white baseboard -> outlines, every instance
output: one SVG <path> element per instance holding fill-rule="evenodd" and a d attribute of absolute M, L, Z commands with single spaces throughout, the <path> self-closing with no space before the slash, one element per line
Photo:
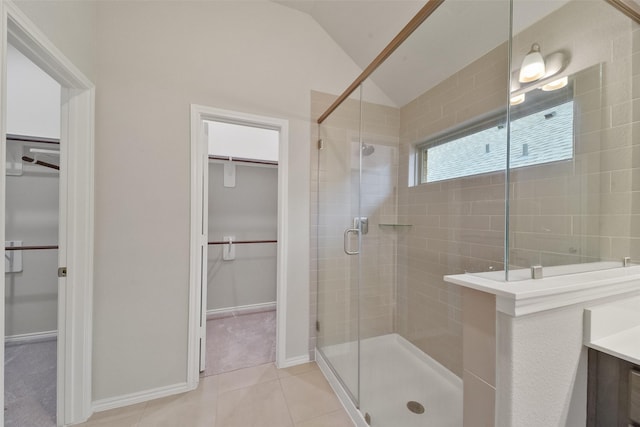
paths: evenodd
<path fill-rule="evenodd" d="M 311 360 L 308 354 L 304 356 L 302 356 L 290 358 L 283 361 L 279 363 L 277 367 L 280 369 L 288 368 L 294 366 L 299 365 L 310 362 Z"/>
<path fill-rule="evenodd" d="M 122 407 L 144 402 L 173 395 L 191 391 L 187 383 L 180 383 L 174 385 L 152 389 L 131 394 L 113 397 L 92 402 L 92 412 L 99 412 Z"/>
<path fill-rule="evenodd" d="M 5 345 L 9 346 L 16 345 L 48 341 L 57 339 L 57 329 L 52 331 L 48 331 L 32 333 L 14 335 L 5 337 Z"/>
<path fill-rule="evenodd" d="M 239 315 L 257 313 L 276 310 L 276 301 L 273 302 L 263 303 L 232 307 L 217 309 L 213 309 L 207 310 L 207 320 L 210 320 L 218 318 L 230 317 Z"/>

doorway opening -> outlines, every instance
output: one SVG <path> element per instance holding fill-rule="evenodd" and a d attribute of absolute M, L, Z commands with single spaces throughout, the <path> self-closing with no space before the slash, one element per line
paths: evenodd
<path fill-rule="evenodd" d="M 208 140 L 208 197 L 206 221 L 208 225 L 207 289 L 206 354 L 200 368 L 208 376 L 268 363 L 275 361 L 276 333 L 276 316 L 278 169 L 279 130 L 219 121 L 206 121 Z"/>
<path fill-rule="evenodd" d="M 60 181 L 60 125 L 61 85 L 52 78 L 9 43 L 7 51 L 7 126 L 5 206 L 5 345 L 4 349 L 5 389 L 5 426 L 37 425 L 44 427 L 56 426 L 58 285 L 58 252 Z"/>
<path fill-rule="evenodd" d="M 211 375 L 280 360 L 284 356 L 286 307 L 286 273 L 287 151 L 288 121 L 193 105 L 192 110 L 192 202 L 191 286 L 192 290 L 189 383 L 195 388 L 200 373 Z"/>
<path fill-rule="evenodd" d="M 49 118 L 58 123 L 59 137 L 28 138 L 11 136 L 5 120 L 0 120 L 0 202 L 0 241 L 5 242 L 3 272 L 0 282 L 3 300 L 0 306 L 0 328 L 2 340 L 9 333 L 9 343 L 26 339 L 41 340 L 56 338 L 51 350 L 56 356 L 53 378 L 45 388 L 54 389 L 56 394 L 47 394 L 46 411 L 48 422 L 32 421 L 21 422 L 20 425 L 69 425 L 85 421 L 91 413 L 91 366 L 93 255 L 94 86 L 11 1 L 2 1 L 0 7 L 0 111 L 8 111 L 8 76 L 7 57 L 14 48 L 57 83 L 56 89 L 59 93 L 57 116 Z M 22 189 L 10 194 L 13 179 L 24 181 L 49 179 L 51 186 L 50 199 L 57 197 L 57 210 L 50 202 L 45 209 L 34 209 L 35 198 L 21 208 L 24 214 L 11 216 L 17 200 L 25 200 Z M 46 269 L 54 269 L 53 280 L 44 296 L 23 298 L 27 285 L 19 286 L 12 276 L 36 273 L 44 265 L 30 256 L 55 250 L 56 245 L 57 252 Z M 28 301 L 35 304 L 38 299 L 47 300 L 46 320 L 39 318 L 37 326 L 19 326 L 17 310 L 5 307 L 5 299 L 8 304 Z M 0 365 L 0 399 L 12 399 L 4 385 L 11 372 L 5 372 L 4 351 Z M 29 253 L 11 248 L 26 244 L 36 246 Z M 11 425 L 11 419 L 0 410 L 0 425 Z M 38 216 L 47 224 L 41 228 L 29 223 Z M 36 121 L 36 115 L 29 112 L 28 121 Z M 19 224 L 23 228 L 15 235 L 11 235 Z M 23 259 L 16 259 L 19 252 Z"/>

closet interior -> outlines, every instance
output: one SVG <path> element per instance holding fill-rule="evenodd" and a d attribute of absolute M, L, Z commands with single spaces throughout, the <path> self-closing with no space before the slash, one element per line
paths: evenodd
<path fill-rule="evenodd" d="M 60 138 L 60 85 L 10 44 L 8 48 L 6 165 L 5 258 L 5 384 L 5 426 L 56 426 L 58 283 L 58 263 Z"/>
<path fill-rule="evenodd" d="M 214 375 L 275 361 L 276 337 L 277 226 L 278 210 L 278 131 L 239 124 L 219 122 L 208 122 L 208 136 L 209 140 L 207 226 L 208 238 L 207 287 L 207 345 L 205 375 Z"/>

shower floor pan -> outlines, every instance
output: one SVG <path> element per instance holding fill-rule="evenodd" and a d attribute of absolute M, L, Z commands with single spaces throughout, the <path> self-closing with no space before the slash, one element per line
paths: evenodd
<path fill-rule="evenodd" d="M 461 427 L 463 414 L 463 393 L 462 380 L 398 334 L 390 334 L 361 340 L 361 366 L 360 410 L 362 415 L 369 414 L 371 427 Z M 344 343 L 326 347 L 323 351 L 325 359 L 330 361 L 336 371 L 344 376 L 343 382 L 353 390 L 356 383 L 357 357 L 357 343 Z M 424 413 L 415 413 L 416 403 L 424 407 Z M 334 388 L 339 384 L 334 378 L 328 378 Z M 362 419 L 356 421 L 358 426 L 365 425 Z M 330 377 L 334 374 L 328 370 L 323 370 Z M 350 400 L 345 405 L 353 405 Z"/>

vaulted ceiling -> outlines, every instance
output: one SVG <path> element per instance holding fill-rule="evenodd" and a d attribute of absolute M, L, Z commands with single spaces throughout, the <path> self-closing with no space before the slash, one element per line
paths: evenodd
<path fill-rule="evenodd" d="M 372 75 L 371 79 L 393 102 L 397 107 L 403 106 L 443 80 L 507 40 L 508 32 L 509 0 L 446 0 L 431 17 Z M 277 2 L 310 15 L 363 70 L 424 5 L 427 1 L 403 0 L 278 0 Z M 514 0 L 514 34 L 526 28 L 568 2 L 568 0 Z"/>

